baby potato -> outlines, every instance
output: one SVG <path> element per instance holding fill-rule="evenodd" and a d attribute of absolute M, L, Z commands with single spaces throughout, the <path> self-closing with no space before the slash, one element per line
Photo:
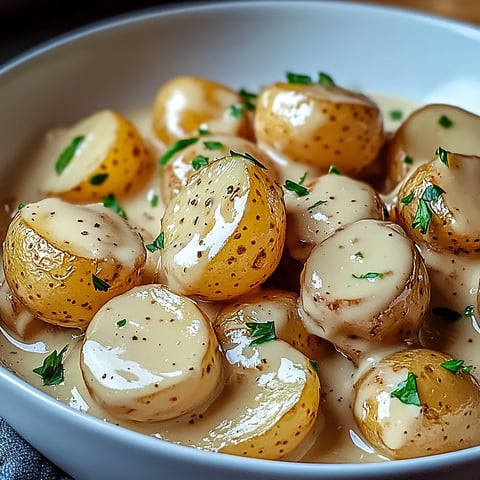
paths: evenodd
<path fill-rule="evenodd" d="M 182 138 L 198 136 L 200 128 L 206 130 L 213 134 L 226 134 L 249 138 L 251 129 L 248 111 L 243 105 L 242 98 L 240 94 L 225 86 L 209 80 L 192 76 L 183 76 L 173 78 L 161 87 L 156 96 L 153 107 L 153 129 L 157 137 L 167 146 Z"/>
<path fill-rule="evenodd" d="M 259 323 L 274 322 L 274 329 L 278 338 L 290 344 L 310 359 L 318 359 L 320 355 L 320 339 L 306 331 L 303 323 L 298 313 L 297 303 L 299 295 L 283 290 L 267 288 L 244 295 L 234 302 L 226 304 L 218 313 L 214 322 L 214 326 L 229 356 L 236 351 L 234 348 L 240 337 L 250 342 L 249 334 L 250 330 L 246 325 L 247 322 L 255 322 Z"/>
<path fill-rule="evenodd" d="M 293 191 L 285 191 L 285 201 L 287 216 L 287 227 L 286 245 L 291 256 L 301 262 L 305 262 L 313 248 L 336 230 L 341 227 L 358 220 L 368 218 L 384 220 L 385 204 L 372 187 L 365 183 L 343 175 L 331 174 L 325 174 L 304 185 L 310 194 L 303 196 L 299 196 Z"/>
<path fill-rule="evenodd" d="M 478 254 L 480 250 L 478 243 L 480 236 L 480 222 L 476 220 L 476 214 L 480 197 L 478 193 L 478 179 L 480 175 L 480 157 L 463 155 L 441 151 L 438 157 L 432 161 L 417 168 L 404 182 L 400 187 L 395 208 L 397 221 L 417 244 L 426 246 L 436 251 L 447 251 L 456 255 L 467 254 Z"/>
<path fill-rule="evenodd" d="M 249 292 L 266 280 L 275 269 L 281 258 L 285 235 L 285 210 L 282 190 L 272 179 L 267 170 L 252 157 L 235 155 L 222 158 L 210 163 L 190 178 L 187 184 L 167 206 L 162 222 L 164 244 L 161 252 L 162 268 L 169 286 L 175 291 L 204 300 L 227 300 Z"/>
<path fill-rule="evenodd" d="M 231 135 L 206 135 L 200 137 L 197 141 L 183 149 L 179 150 L 168 162 L 162 169 L 161 173 L 162 185 L 161 191 L 163 199 L 166 205 L 175 196 L 176 196 L 181 188 L 185 186 L 190 176 L 207 164 L 221 157 L 228 156 L 231 150 L 238 152 L 247 152 L 261 162 L 268 170 L 274 179 L 277 178 L 275 166 L 271 159 L 265 154 L 252 142 L 243 138 Z"/>
<path fill-rule="evenodd" d="M 146 258 L 145 247 L 140 237 L 120 215 L 100 204 L 86 205 L 75 205 L 56 198 L 48 198 L 38 202 L 25 205 L 15 216 L 9 226 L 3 246 L 3 258 L 5 278 L 13 294 L 27 310 L 41 320 L 59 326 L 85 328 L 98 309 L 111 298 L 141 283 Z"/>
<path fill-rule="evenodd" d="M 47 169 L 47 177 L 40 187 L 46 195 L 53 195 L 74 203 L 94 203 L 111 194 L 122 197 L 137 190 L 145 184 L 154 168 L 154 158 L 147 145 L 134 126 L 128 120 L 118 113 L 110 110 L 103 110 L 84 119 L 65 131 L 52 150 L 51 165 Z"/>
<path fill-rule="evenodd" d="M 438 146 L 446 150 L 469 155 L 480 155 L 480 138 L 478 134 L 480 127 L 480 117 L 472 113 L 455 106 L 440 104 L 429 104 L 413 112 L 402 124 L 395 133 L 389 145 L 387 156 L 388 176 L 392 186 L 397 185 L 414 169 L 423 164 L 431 161 Z"/>
<path fill-rule="evenodd" d="M 208 319 L 193 301 L 183 296 L 175 294 L 159 283 L 134 288 L 110 300 L 97 312 L 87 328 L 82 348 L 81 367 L 86 386 L 95 400 L 110 413 L 119 418 L 141 422 L 152 422 L 173 419 L 193 410 L 200 415 L 215 398 L 223 387 L 223 360 L 215 334 Z"/>
<path fill-rule="evenodd" d="M 430 301 L 430 284 L 425 264 L 415 245 L 398 225 L 390 222 L 368 219 L 355 222 L 339 229 L 313 249 L 302 270 L 299 310 L 307 331 L 328 340 L 356 364 L 363 358 L 386 346 L 397 346 L 401 348 L 418 340 L 418 332 Z"/>
<path fill-rule="evenodd" d="M 320 382 L 309 358 L 284 341 L 275 339 L 255 342 L 255 335 L 248 326 L 239 319 L 231 321 L 226 319 L 223 321 L 216 321 L 214 327 L 229 365 L 229 383 L 227 387 L 231 392 L 228 403 L 224 401 L 217 407 L 226 409 L 222 416 L 222 422 L 210 432 L 210 436 L 222 444 L 218 451 L 237 455 L 268 459 L 281 459 L 294 450 L 306 437 L 312 428 L 318 413 L 320 398 Z"/>
<path fill-rule="evenodd" d="M 386 357 L 363 375 L 356 385 L 353 403 L 353 410 L 356 421 L 367 441 L 377 450 L 392 459 L 402 459 L 419 457 L 463 449 L 480 444 L 480 391 L 477 382 L 469 372 L 472 366 L 464 366 L 463 361 L 454 359 L 443 353 L 427 349 L 412 349 L 395 353 Z"/>
<path fill-rule="evenodd" d="M 383 122 L 381 113 L 377 105 L 366 96 L 334 86 L 325 86 L 318 84 L 302 84 L 276 83 L 263 89 L 258 97 L 254 120 L 254 132 L 261 148 L 275 151 L 295 161 L 320 167 L 326 172 L 331 165 L 338 167 L 343 173 L 353 176 L 357 175 L 375 160 L 383 144 Z"/>

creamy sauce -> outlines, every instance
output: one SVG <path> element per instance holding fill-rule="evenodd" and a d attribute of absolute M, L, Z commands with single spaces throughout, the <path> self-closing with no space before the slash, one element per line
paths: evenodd
<path fill-rule="evenodd" d="M 226 419 L 232 419 L 245 409 L 245 402 L 258 402 L 252 395 L 253 389 L 248 380 L 239 387 L 234 364 L 227 365 L 225 388 L 204 412 L 192 414 L 185 414 L 174 420 L 160 422 L 142 423 L 114 416 L 93 399 L 84 382 L 80 368 L 80 360 L 83 335 L 80 331 L 61 329 L 40 322 L 24 312 L 12 299 L 3 282 L 0 300 L 0 312 L 4 325 L 0 330 L 0 344 L 1 360 L 4 365 L 32 385 L 74 408 L 106 420 L 149 435 L 198 448 L 216 451 L 224 448 L 228 427 L 220 434 L 218 427 Z M 374 450 L 364 441 L 352 414 L 351 398 L 353 387 L 360 374 L 385 355 L 402 347 L 397 345 L 376 347 L 362 358 L 358 369 L 327 342 L 322 341 L 318 372 L 321 382 L 321 413 L 311 434 L 287 459 L 309 462 L 354 463 L 384 461 L 385 457 Z M 454 322 L 447 322 L 430 311 L 420 333 L 420 345 L 441 350 L 480 369 L 480 328 L 478 324 L 477 298 L 480 275 L 480 260 L 422 250 L 432 284 L 432 299 L 430 307 L 446 307 L 462 313 L 469 304 L 474 307 L 471 315 L 463 316 Z M 165 208 L 161 201 L 156 206 L 152 206 L 152 197 L 160 197 L 159 176 L 156 171 L 149 182 L 137 193 L 122 199 L 122 205 L 134 226 L 148 242 L 159 234 L 161 218 Z M 10 209 L 20 202 L 25 203 L 38 200 L 43 194 L 37 181 L 41 177 L 46 163 L 55 149 L 58 132 L 50 135 L 40 151 L 35 154 L 28 173 L 15 187 Z M 44 360 L 46 352 L 59 351 L 68 344 L 64 363 L 66 374 L 64 383 L 51 387 L 42 386 L 40 377 L 31 371 Z M 332 288 L 342 288 L 336 281 L 353 280 L 350 273 L 383 272 L 383 262 L 391 259 L 392 251 L 386 246 L 378 263 L 365 270 L 356 257 L 347 261 L 355 266 L 355 272 L 332 272 Z M 149 109 L 141 109 L 129 115 L 147 140 L 156 155 L 164 148 L 152 135 Z M 411 273 L 405 266 L 405 258 L 412 255 L 400 242 L 395 248 L 395 271 L 385 278 L 387 282 L 402 283 Z M 394 130 L 400 122 L 390 119 L 388 112 L 392 109 L 402 108 L 404 112 L 412 111 L 413 105 L 375 96 L 384 109 L 387 130 Z M 289 171 L 290 163 L 284 159 L 279 160 L 280 178 L 298 179 L 307 169 L 294 164 Z M 145 279 L 150 282 L 158 268 L 158 254 L 149 255 Z M 295 377 L 301 371 L 292 363 L 284 366 L 284 374 Z M 362 289 L 361 295 L 367 296 L 371 294 L 372 283 L 358 281 L 358 287 Z M 202 310 L 213 320 L 217 307 L 200 303 Z M 373 251 L 379 246 L 362 239 L 361 250 L 366 253 Z M 387 440 L 392 444 L 397 443 L 397 432 L 392 429 Z M 271 373 L 282 371 L 278 365 L 272 365 Z M 17 334 L 12 334 L 12 325 L 17 321 Z M 273 342 L 267 349 L 279 348 Z M 316 169 L 308 168 L 313 178 Z"/>

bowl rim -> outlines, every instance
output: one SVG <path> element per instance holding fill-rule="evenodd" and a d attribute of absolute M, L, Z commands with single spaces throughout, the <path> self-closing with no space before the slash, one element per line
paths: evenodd
<path fill-rule="evenodd" d="M 245 473 L 254 472 L 284 476 L 289 474 L 348 475 L 352 478 L 371 473 L 375 468 L 375 475 L 409 474 L 455 466 L 480 455 L 480 446 L 471 447 L 466 449 L 424 457 L 375 463 L 308 463 L 270 460 L 242 457 L 205 451 L 155 438 L 108 422 L 70 407 L 31 385 L 8 369 L 0 363 L 0 379 L 24 394 L 36 399 L 42 407 L 53 411 L 60 416 L 68 418 L 73 422 L 80 422 L 84 425 L 91 425 L 92 429 L 105 431 L 109 435 L 120 436 L 129 441 L 133 440 L 151 453 L 158 453 L 159 449 L 176 457 L 197 465 L 204 464 L 212 467 L 237 469 L 241 468 Z M 424 12 L 415 11 L 407 8 L 343 0 L 243 0 L 224 1 L 207 1 L 176 5 L 172 4 L 147 8 L 103 19 L 72 30 L 49 39 L 0 64 L 0 78 L 31 61 L 51 51 L 82 39 L 88 36 L 119 28 L 135 23 L 173 15 L 189 15 L 196 13 L 228 9 L 260 8 L 293 5 L 298 9 L 302 6 L 336 10 L 353 9 L 371 13 L 404 18 L 422 24 L 434 24 L 439 27 L 476 40 L 480 43 L 480 28 L 470 23 Z"/>

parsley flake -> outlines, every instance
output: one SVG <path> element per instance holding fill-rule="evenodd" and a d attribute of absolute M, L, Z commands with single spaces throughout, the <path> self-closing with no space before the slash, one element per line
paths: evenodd
<path fill-rule="evenodd" d="M 276 339 L 275 327 L 275 323 L 272 321 L 260 323 L 261 322 L 247 322 L 246 325 L 251 331 L 251 337 L 254 339 L 250 342 L 250 346 L 262 344 L 272 340 Z"/>
<path fill-rule="evenodd" d="M 449 152 L 445 150 L 441 147 L 440 146 L 436 149 L 435 153 L 436 157 L 437 155 L 438 157 L 442 163 L 448 167 L 449 167 L 449 163 L 448 156 L 450 152 Z"/>
<path fill-rule="evenodd" d="M 106 207 L 111 209 L 117 213 L 125 219 L 128 220 L 128 219 L 127 215 L 125 211 L 121 206 L 113 194 L 109 194 L 108 196 L 102 199 L 103 205 Z"/>
<path fill-rule="evenodd" d="M 216 141 L 204 141 L 203 144 L 207 150 L 217 150 L 223 148 L 225 145 L 223 143 Z"/>
<path fill-rule="evenodd" d="M 398 109 L 394 109 L 389 112 L 390 119 L 394 121 L 400 121 L 403 117 L 403 113 L 402 111 Z"/>
<path fill-rule="evenodd" d="M 290 84 L 311 84 L 312 80 L 310 76 L 308 75 L 292 73 L 293 72 L 288 72 L 286 73 L 287 81 Z"/>
<path fill-rule="evenodd" d="M 199 135 L 202 136 L 209 135 L 210 133 L 210 132 L 207 127 L 203 126 L 201 126 L 198 131 Z"/>
<path fill-rule="evenodd" d="M 156 250 L 160 250 L 164 248 L 164 232 L 161 232 L 154 240 L 152 243 L 146 244 L 146 249 L 152 253 L 156 251 Z"/>
<path fill-rule="evenodd" d="M 405 205 L 409 205 L 413 200 L 415 197 L 413 192 L 409 194 L 401 199 L 400 202 Z"/>
<path fill-rule="evenodd" d="M 301 197 L 309 195 L 309 190 L 305 187 L 297 183 L 287 179 L 283 185 L 285 189 L 294 192 L 299 197 Z"/>
<path fill-rule="evenodd" d="M 63 356 L 67 349 L 68 345 L 65 345 L 58 354 L 56 349 L 46 357 L 43 362 L 42 366 L 33 369 L 33 373 L 40 375 L 42 379 L 42 384 L 45 386 L 52 386 L 61 384 L 64 380 Z"/>
<path fill-rule="evenodd" d="M 97 291 L 107 291 L 112 287 L 108 283 L 96 276 L 97 275 L 92 274 L 92 280 L 94 288 Z"/>
<path fill-rule="evenodd" d="M 72 141 L 63 151 L 58 158 L 55 165 L 55 170 L 58 176 L 62 173 L 69 164 L 75 155 L 76 151 L 83 142 L 85 140 L 85 136 L 76 136 Z"/>
<path fill-rule="evenodd" d="M 308 174 L 308 172 L 304 172 L 304 173 L 299 179 L 298 183 L 299 185 L 303 185 L 304 182 Z"/>
<path fill-rule="evenodd" d="M 461 313 L 446 307 L 440 307 L 435 307 L 432 309 L 432 313 L 436 315 L 441 317 L 445 322 L 449 323 L 454 322 L 458 320 L 462 317 Z"/>
<path fill-rule="evenodd" d="M 97 186 L 102 184 L 105 182 L 109 175 L 106 173 L 100 173 L 102 174 L 97 174 L 93 176 L 89 179 L 89 183 L 92 185 Z"/>
<path fill-rule="evenodd" d="M 319 72 L 318 77 L 318 84 L 319 84 L 326 87 L 330 87 L 335 86 L 335 83 L 331 76 L 324 72 Z"/>
<path fill-rule="evenodd" d="M 159 202 L 159 198 L 158 194 L 154 193 L 150 195 L 150 203 L 151 207 L 157 207 Z"/>
<path fill-rule="evenodd" d="M 164 167 L 169 161 L 176 153 L 193 144 L 199 141 L 197 137 L 181 139 L 172 144 L 164 153 L 159 160 L 159 164 Z"/>
<path fill-rule="evenodd" d="M 408 165 L 412 165 L 414 162 L 413 158 L 407 155 L 406 154 L 403 160 L 404 163 Z"/>
<path fill-rule="evenodd" d="M 473 305 L 469 305 L 465 308 L 464 315 L 466 317 L 470 317 L 474 315 L 474 311 L 475 309 Z"/>
<path fill-rule="evenodd" d="M 257 94 L 246 90 L 242 88 L 239 92 L 239 93 L 242 99 L 243 104 L 246 109 L 250 111 L 254 111 L 256 107 Z"/>
<path fill-rule="evenodd" d="M 20 210 L 24 208 L 25 206 L 25 204 L 21 202 L 18 204 L 18 205 L 17 209 Z"/>
<path fill-rule="evenodd" d="M 438 123 L 439 125 L 444 128 L 447 129 L 452 127 L 454 123 L 450 118 L 445 115 L 443 115 L 439 118 Z"/>
<path fill-rule="evenodd" d="M 364 256 L 362 252 L 361 251 L 357 251 L 352 255 L 350 257 L 351 260 L 363 260 L 364 258 Z"/>
<path fill-rule="evenodd" d="M 328 174 L 334 174 L 341 175 L 341 173 L 339 169 L 334 165 L 330 165 L 329 169 L 328 170 Z"/>
<path fill-rule="evenodd" d="M 467 374 L 471 374 L 470 373 L 473 368 L 473 365 L 464 365 L 464 360 L 456 359 L 452 359 L 441 363 L 441 367 L 442 367 L 447 370 L 454 374 L 458 373 L 459 371 Z"/>
<path fill-rule="evenodd" d="M 116 322 L 117 327 L 121 328 L 125 326 L 127 322 L 127 320 L 125 319 L 123 319 Z"/>
<path fill-rule="evenodd" d="M 442 194 L 446 192 L 440 187 L 434 184 L 429 184 L 422 195 L 422 199 L 426 201 L 426 202 L 430 202 L 437 201 L 441 195 Z"/>
<path fill-rule="evenodd" d="M 319 200 L 312 205 L 308 207 L 307 208 L 308 211 L 310 211 L 321 205 L 323 205 L 327 203 L 327 200 Z"/>
<path fill-rule="evenodd" d="M 319 370 L 318 361 L 314 359 L 309 359 L 309 362 L 313 370 L 314 370 L 317 374 Z"/>
<path fill-rule="evenodd" d="M 244 105 L 236 103 L 235 103 L 231 105 L 230 106 L 228 111 L 230 116 L 234 118 L 236 120 L 241 120 L 243 113 L 245 109 Z"/>
<path fill-rule="evenodd" d="M 203 167 L 208 165 L 209 161 L 208 157 L 202 155 L 198 155 L 192 159 L 192 168 L 196 171 L 200 170 Z"/>
<path fill-rule="evenodd" d="M 235 158 L 243 158 L 250 161 L 251 162 L 257 166 L 261 168 L 266 170 L 267 168 L 260 162 L 249 153 L 248 152 L 242 153 L 244 154 L 231 150 L 230 151 L 230 155 Z"/>
<path fill-rule="evenodd" d="M 352 274 L 352 277 L 358 279 L 365 279 L 372 282 L 379 278 L 381 278 L 385 275 L 384 273 L 374 272 L 366 272 L 368 273 L 360 274 L 361 275 Z"/>
<path fill-rule="evenodd" d="M 420 198 L 416 213 L 411 225 L 412 228 L 415 229 L 419 228 L 422 234 L 426 234 L 429 228 L 432 216 L 432 213 L 428 205 L 423 198 Z"/>
<path fill-rule="evenodd" d="M 401 382 L 397 386 L 397 388 L 390 393 L 390 396 L 396 398 L 405 404 L 410 405 L 414 405 L 420 407 L 422 406 L 418 393 L 416 380 L 417 376 L 413 373 L 408 371 L 407 379 Z"/>

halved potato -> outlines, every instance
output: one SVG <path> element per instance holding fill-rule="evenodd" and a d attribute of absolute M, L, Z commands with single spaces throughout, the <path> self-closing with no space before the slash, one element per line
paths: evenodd
<path fill-rule="evenodd" d="M 183 76 L 173 78 L 161 87 L 156 96 L 153 107 L 153 129 L 158 138 L 167 146 L 182 138 L 198 136 L 200 128 L 215 134 L 229 134 L 249 138 L 251 129 L 248 111 L 243 107 L 242 98 L 240 94 L 221 84 L 202 78 L 190 76 Z"/>
<path fill-rule="evenodd" d="M 415 342 L 430 300 L 430 284 L 425 264 L 416 247 L 399 226 L 394 223 L 368 219 L 355 222 L 338 230 L 314 248 L 305 264 L 301 280 L 300 313 L 308 331 L 328 340 L 356 364 L 362 359 L 387 346 L 397 346 L 401 348 Z"/>
<path fill-rule="evenodd" d="M 98 309 L 111 298 L 141 283 L 146 258 L 145 247 L 140 237 L 121 216 L 100 204 L 86 205 L 74 205 L 55 198 L 48 198 L 35 203 L 28 204 L 19 210 L 9 226 L 4 244 L 3 255 L 5 278 L 14 295 L 33 315 L 46 322 L 61 326 L 85 328 Z"/>
<path fill-rule="evenodd" d="M 168 284 L 172 289 L 188 296 L 192 295 L 205 300 L 227 300 L 249 292 L 262 283 L 268 278 L 280 261 L 285 237 L 285 210 L 282 190 L 272 179 L 268 172 L 253 157 L 249 159 L 236 155 L 222 158 L 211 163 L 192 176 L 187 184 L 167 206 L 162 222 L 164 237 L 164 246 L 161 251 L 162 267 Z"/>
<path fill-rule="evenodd" d="M 154 158 L 147 145 L 134 126 L 124 117 L 118 113 L 110 110 L 103 110 L 84 119 L 65 131 L 52 150 L 51 164 L 47 169 L 47 176 L 40 186 L 46 195 L 53 195 L 75 203 L 92 203 L 112 194 L 118 197 L 122 197 L 139 189 L 144 185 L 154 168 Z"/>
<path fill-rule="evenodd" d="M 440 156 L 428 163 L 421 165 L 404 181 L 399 190 L 395 210 L 396 220 L 416 243 L 438 251 L 447 251 L 457 255 L 476 254 L 480 253 L 480 219 L 477 219 L 480 196 L 478 186 L 478 178 L 480 178 L 480 157 L 463 155 L 443 151 Z"/>
<path fill-rule="evenodd" d="M 302 84 L 276 83 L 263 89 L 258 97 L 254 120 L 254 131 L 260 147 L 269 150 L 275 151 L 295 161 L 320 167 L 326 172 L 331 165 L 338 167 L 343 173 L 353 176 L 358 174 L 375 160 L 383 143 L 383 124 L 381 112 L 376 104 L 366 96 L 333 86 L 329 87 L 318 84 Z"/>
<path fill-rule="evenodd" d="M 467 373 L 471 367 L 464 365 L 462 361 L 453 359 L 447 355 L 433 350 L 423 349 L 412 349 L 395 353 L 384 358 L 362 376 L 356 385 L 353 406 L 354 416 L 364 436 L 376 450 L 393 459 L 402 459 L 419 457 L 463 449 L 480 444 L 480 390 L 477 382 L 471 374 Z"/>
<path fill-rule="evenodd" d="M 195 303 L 186 297 L 172 293 L 164 285 L 152 284 L 134 288 L 109 300 L 94 316 L 87 329 L 82 348 L 81 367 L 86 385 L 95 400 L 110 413 L 117 417 L 142 422 L 153 422 L 175 418 L 192 411 L 199 414 L 205 410 L 223 388 L 223 358 L 220 352 L 217 339 L 209 321 Z"/>
<path fill-rule="evenodd" d="M 470 155 L 480 155 L 480 137 L 478 133 L 480 129 L 480 117 L 472 113 L 455 106 L 442 104 L 429 104 L 415 111 L 406 119 L 395 133 L 389 145 L 387 157 L 388 171 L 388 176 L 392 186 L 397 185 L 414 169 L 425 163 L 430 162 L 434 156 L 436 150 L 440 145 L 444 150 Z"/>

